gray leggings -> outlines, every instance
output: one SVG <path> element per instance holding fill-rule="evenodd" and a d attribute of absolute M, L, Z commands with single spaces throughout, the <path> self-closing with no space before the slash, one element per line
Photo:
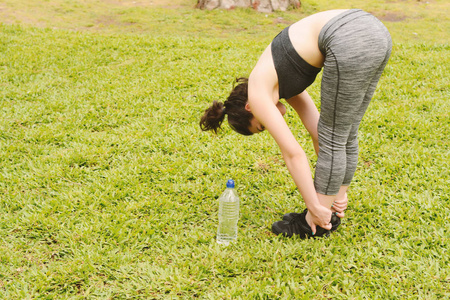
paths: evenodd
<path fill-rule="evenodd" d="M 392 46 L 392 42 L 389 32 L 380 21 L 370 14 L 361 10 L 352 9 L 333 18 L 323 28 L 319 36 L 319 47 L 325 58 L 321 88 L 321 109 L 318 127 L 319 151 L 314 180 L 316 192 L 327 195 L 336 195 L 342 185 L 349 185 L 356 170 L 358 157 L 358 127 L 373 95 L 377 84 L 390 56 Z"/>

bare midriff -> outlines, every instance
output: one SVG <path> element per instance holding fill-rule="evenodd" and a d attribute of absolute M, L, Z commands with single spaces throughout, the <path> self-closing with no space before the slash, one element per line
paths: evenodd
<path fill-rule="evenodd" d="M 318 42 L 320 32 L 327 22 L 336 16 L 346 11 L 348 9 L 342 9 L 340 10 L 334 10 L 318 13 L 305 18 L 293 24 L 289 29 L 289 37 L 292 44 L 298 53 L 306 62 L 315 67 L 322 68 L 324 63 L 324 57 L 319 49 Z"/>

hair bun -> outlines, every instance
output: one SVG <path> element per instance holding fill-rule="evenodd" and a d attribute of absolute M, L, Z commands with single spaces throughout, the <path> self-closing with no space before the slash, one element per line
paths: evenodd
<path fill-rule="evenodd" d="M 223 103 L 216 100 L 215 100 L 211 106 L 207 109 L 205 111 L 200 121 L 200 128 L 204 131 L 212 130 L 216 133 L 220 128 L 225 116 L 226 111 Z"/>

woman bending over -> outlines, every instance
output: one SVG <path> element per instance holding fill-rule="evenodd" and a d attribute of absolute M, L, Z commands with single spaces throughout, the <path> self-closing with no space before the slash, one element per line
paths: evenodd
<path fill-rule="evenodd" d="M 378 82 L 391 53 L 392 41 L 389 33 L 385 26 L 371 14 L 358 9 L 325 11 L 307 17 L 286 28 L 278 34 L 262 54 L 248 79 L 238 79 L 238 84 L 224 103 L 214 101 L 211 107 L 206 110 L 200 122 L 201 130 L 218 130 L 227 114 L 229 124 L 233 130 L 244 135 L 250 135 L 267 130 L 275 140 L 279 147 L 288 169 L 305 202 L 307 208 L 304 212 L 286 214 L 281 221 L 275 222 L 272 226 L 273 233 L 287 236 L 298 235 L 302 238 L 326 235 L 337 228 L 347 206 L 347 189 L 351 182 L 357 166 L 358 152 L 358 127 L 373 95 Z M 314 147 L 318 156 L 315 173 L 313 181 L 307 157 L 288 127 L 283 117 L 286 110 L 279 100 L 283 98 L 293 107 L 313 139 Z M 321 110 L 320 114 L 306 90 L 313 82 L 323 67 L 321 87 Z"/>

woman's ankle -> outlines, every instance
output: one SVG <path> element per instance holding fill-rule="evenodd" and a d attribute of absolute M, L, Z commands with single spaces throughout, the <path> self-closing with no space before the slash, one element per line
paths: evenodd
<path fill-rule="evenodd" d="M 325 207 L 330 208 L 335 200 L 337 195 L 326 195 L 318 193 L 317 192 L 318 199 L 320 204 Z"/>
<path fill-rule="evenodd" d="M 345 185 L 341 186 L 339 191 L 337 195 L 336 196 L 336 200 L 342 200 L 347 198 L 347 191 L 349 186 L 343 186 Z"/>

